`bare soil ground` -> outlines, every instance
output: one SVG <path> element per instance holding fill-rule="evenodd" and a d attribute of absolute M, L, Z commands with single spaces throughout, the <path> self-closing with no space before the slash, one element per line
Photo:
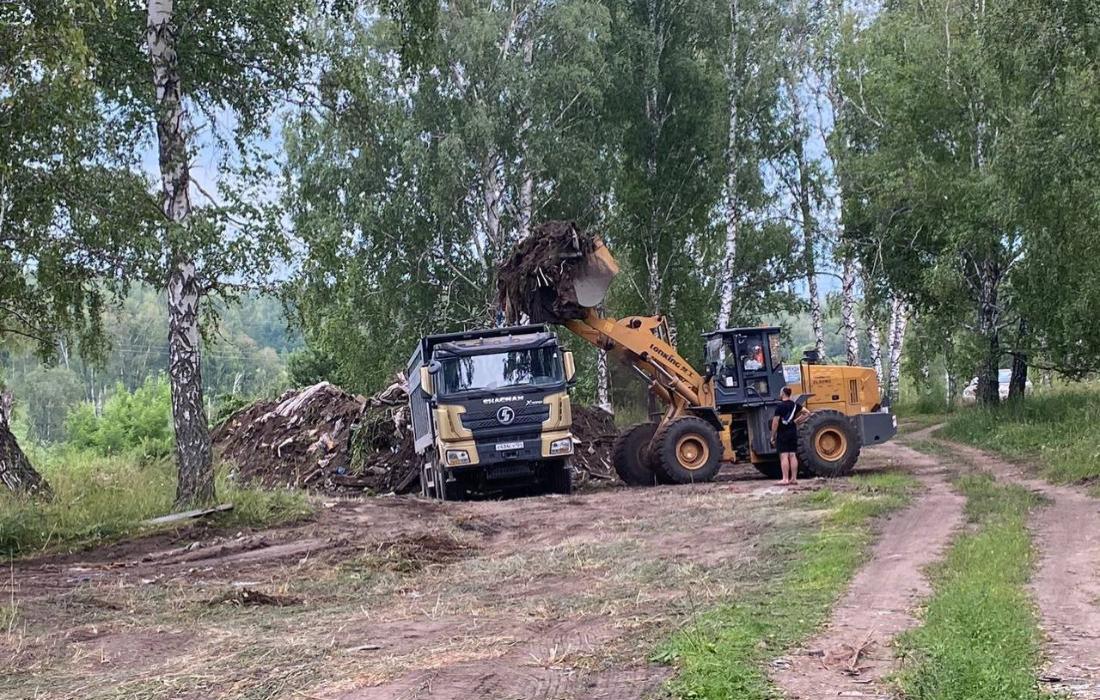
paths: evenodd
<path fill-rule="evenodd" d="M 0 598 L 1 696 L 65 698 L 478 698 L 630 699 L 660 697 L 670 668 L 650 663 L 647 656 L 682 620 L 764 577 L 777 547 L 816 526 L 822 513 L 791 505 L 790 492 L 745 470 L 726 471 L 718 484 L 644 489 L 610 488 L 574 496 L 441 505 L 410 496 L 325 502 L 309 522 L 257 532 L 225 532 L 195 528 L 137 539 L 86 552 L 13 562 Z M 814 638 L 776 662 L 773 677 L 790 698 L 887 697 L 883 677 L 895 667 L 890 640 L 916 622 L 912 613 L 929 591 L 922 569 L 938 557 L 961 521 L 962 500 L 947 487 L 946 463 L 895 442 L 865 451 L 861 471 L 901 469 L 915 473 L 925 486 L 911 506 L 883 522 L 869 561 L 841 596 L 828 625 Z M 1053 487 L 975 449 L 948 444 L 961 460 L 1041 492 L 1054 502 L 1033 518 L 1040 565 L 1032 585 L 1049 643 L 1047 673 L 1056 689 L 1080 698 L 1100 698 L 1100 503 L 1070 488 Z"/>
<path fill-rule="evenodd" d="M 876 451 L 872 459 L 887 459 L 889 463 L 913 473 L 922 482 L 923 490 L 908 507 L 891 517 L 883 524 L 869 560 L 856 575 L 834 609 L 827 627 L 796 651 L 774 662 L 773 679 L 789 698 L 807 699 L 846 697 L 889 698 L 894 696 L 882 681 L 895 666 L 891 643 L 895 636 L 917 624 L 912 609 L 932 591 L 921 570 L 937 559 L 948 545 L 953 533 L 961 524 L 965 499 L 952 491 L 944 467 L 935 460 L 895 441 Z"/>
<path fill-rule="evenodd" d="M 743 470 L 710 485 L 645 489 L 611 488 L 576 496 L 442 504 L 410 496 L 325 502 L 310 522 L 258 532 L 223 532 L 195 529 L 141 538 L 92 551 L 13 562 L 3 589 L 0 697 L 247 698 L 639 698 L 659 692 L 671 669 L 647 662 L 655 645 L 689 614 L 734 595 L 739 585 L 760 575 L 776 542 L 814 526 L 821 512 L 789 506 L 790 492 Z"/>

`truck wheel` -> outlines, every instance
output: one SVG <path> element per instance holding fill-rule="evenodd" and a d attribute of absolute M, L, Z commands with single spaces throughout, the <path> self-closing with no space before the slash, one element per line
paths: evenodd
<path fill-rule="evenodd" d="M 631 486 L 651 486 L 657 484 L 657 476 L 651 467 L 650 450 L 650 443 L 657 428 L 655 423 L 647 422 L 632 426 L 617 437 L 612 448 L 612 460 L 615 471 L 623 482 Z"/>
<path fill-rule="evenodd" d="M 662 424 L 656 432 L 652 446 L 655 467 L 674 483 L 682 484 L 712 481 L 719 470 L 722 447 L 718 434 L 710 424 L 695 416 L 683 416 Z"/>
<path fill-rule="evenodd" d="M 423 456 L 423 461 L 421 462 L 420 475 L 421 496 L 425 498 L 432 498 L 436 497 L 435 482 L 434 477 L 436 470 L 434 457 L 432 451 L 427 451 Z"/>
<path fill-rule="evenodd" d="M 851 473 L 860 454 L 861 440 L 850 419 L 844 414 L 834 410 L 824 410 L 813 413 L 799 428 L 799 436 L 797 454 L 800 466 L 805 465 L 814 475 L 827 478 L 845 476 Z"/>
<path fill-rule="evenodd" d="M 546 493 L 555 494 L 568 495 L 572 493 L 572 466 L 568 460 L 562 460 L 559 462 L 548 466 L 546 477 Z"/>
<path fill-rule="evenodd" d="M 454 501 L 465 500 L 467 493 L 466 489 L 462 481 L 457 479 L 448 483 L 446 479 L 446 475 L 443 470 L 435 469 L 436 478 L 435 485 L 436 497 L 444 501 Z"/>

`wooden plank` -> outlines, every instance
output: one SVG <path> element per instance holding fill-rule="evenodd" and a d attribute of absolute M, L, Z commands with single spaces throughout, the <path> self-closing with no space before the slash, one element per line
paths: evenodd
<path fill-rule="evenodd" d="M 153 518 L 143 521 L 144 525 L 156 525 L 170 523 L 190 519 L 202 517 L 216 513 L 229 511 L 234 508 L 234 504 L 230 503 L 225 503 L 210 508 L 193 510 L 170 514 Z"/>

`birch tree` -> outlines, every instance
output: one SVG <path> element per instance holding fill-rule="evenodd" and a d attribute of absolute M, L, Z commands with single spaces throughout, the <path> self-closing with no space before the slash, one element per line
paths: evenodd
<path fill-rule="evenodd" d="M 175 24 L 173 0 L 148 0 L 147 44 L 152 67 L 163 212 L 167 222 L 169 376 L 172 390 L 172 411 L 179 476 L 176 501 L 179 506 L 209 502 L 214 498 L 214 478 L 210 437 L 203 399 L 199 321 L 199 301 L 201 293 L 193 252 L 185 247 L 176 231 L 189 227 L 192 210 L 188 137 L 185 131 L 188 125 L 184 104 L 177 50 L 178 31 Z"/>
<path fill-rule="evenodd" d="M 862 194 L 851 213 L 858 219 L 857 242 L 865 261 L 882 273 L 881 288 L 922 312 L 948 317 L 960 303 L 971 310 L 968 326 L 976 346 L 975 373 L 979 379 L 978 400 L 988 405 L 998 401 L 998 374 L 1003 348 L 1001 333 L 1012 317 L 1006 299 L 1008 275 L 1021 259 L 1021 228 L 1002 164 L 1010 122 L 1006 91 L 993 74 L 987 40 L 985 3 L 937 6 L 905 1 L 880 14 L 853 48 L 857 68 L 845 79 L 851 100 L 848 110 L 852 151 L 847 169 Z"/>
<path fill-rule="evenodd" d="M 292 95 L 301 100 L 312 96 L 300 89 L 310 44 L 306 29 L 318 6 L 305 0 L 231 0 L 147 0 L 115 7 L 112 12 L 90 14 L 87 20 L 97 29 L 89 33 L 90 50 L 97 63 L 96 86 L 105 111 L 124 115 L 130 129 L 115 136 L 136 150 L 146 147 L 146 127 L 153 127 L 158 158 L 160 220 L 154 232 L 156 254 L 143 261 L 140 278 L 167 292 L 169 366 L 179 479 L 175 505 L 182 507 L 214 499 L 212 455 L 203 399 L 201 362 L 204 298 L 210 295 L 232 296 L 241 288 L 265 283 L 268 274 L 288 250 L 272 192 L 270 156 L 263 143 L 270 134 L 270 118 Z M 217 165 L 208 183 L 196 183 L 190 163 L 200 152 Z"/>
<path fill-rule="evenodd" d="M 823 356 L 825 349 L 823 311 L 819 288 L 819 250 L 823 244 L 819 205 L 823 198 L 823 173 L 817 158 L 811 154 L 814 127 L 814 58 L 812 35 L 816 27 L 815 15 L 810 5 L 804 2 L 794 5 L 787 18 L 783 52 L 785 65 L 782 91 L 788 142 L 778 169 L 786 187 L 792 216 L 801 234 L 801 259 L 815 348 Z"/>
<path fill-rule="evenodd" d="M 727 328 L 738 304 L 741 288 L 762 275 L 759 267 L 745 269 L 745 256 L 738 246 L 745 240 L 746 229 L 762 218 L 770 204 L 770 194 L 762 176 L 768 156 L 775 146 L 771 123 L 775 118 L 780 60 L 776 47 L 782 27 L 781 14 L 777 6 L 765 0 L 730 0 L 728 7 L 728 44 L 722 73 L 726 84 L 726 138 L 724 158 L 725 182 L 719 211 L 724 235 L 720 258 L 721 268 L 715 326 L 720 329 Z M 750 245 L 759 246 L 759 240 L 752 236 Z"/>
<path fill-rule="evenodd" d="M 393 23 L 379 20 L 332 23 L 315 29 L 326 64 L 321 72 L 321 109 L 301 109 L 287 133 L 287 209 L 307 255 L 289 289 L 309 343 L 336 362 L 334 379 L 363 390 L 382 382 L 407 357 L 407 346 L 392 340 L 495 322 L 495 277 L 498 263 L 533 220 L 544 217 L 579 219 L 583 226 L 599 220 L 593 206 L 607 187 L 596 153 L 605 142 L 597 124 L 607 81 L 604 46 L 609 37 L 607 9 L 591 0 L 558 3 L 518 3 L 510 5 L 463 2 L 440 7 L 434 46 L 415 72 L 403 71 L 397 60 L 401 37 Z"/>

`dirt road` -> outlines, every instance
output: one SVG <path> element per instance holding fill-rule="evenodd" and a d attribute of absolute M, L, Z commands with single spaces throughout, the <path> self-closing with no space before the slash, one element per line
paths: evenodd
<path fill-rule="evenodd" d="M 776 661 L 773 679 L 789 698 L 802 700 L 841 697 L 892 698 L 895 694 L 881 682 L 895 666 L 891 642 L 897 635 L 918 623 L 912 610 L 932 592 L 922 570 L 938 559 L 961 523 L 965 499 L 952 491 L 947 479 L 947 470 L 936 460 L 899 443 L 892 443 L 887 451 L 892 461 L 917 476 L 924 488 L 911 505 L 884 522 L 869 561 L 858 572 L 834 609 L 827 627 L 801 648 Z"/>
<path fill-rule="evenodd" d="M 1038 566 L 1031 583 L 1032 594 L 1039 609 L 1041 626 L 1046 640 L 1044 650 L 1047 661 L 1042 678 L 1049 689 L 1062 695 L 1087 700 L 1100 700 L 1100 501 L 1073 487 L 1053 485 L 1031 476 L 1027 470 L 971 447 L 950 443 L 951 447 L 966 462 L 993 475 L 999 480 L 1018 484 L 1042 495 L 1049 502 L 1032 516 L 1030 527 L 1038 554 Z"/>
<path fill-rule="evenodd" d="M 1100 700 L 1100 530 L 1100 501 L 1075 488 L 1052 485 L 1032 476 L 1025 467 L 1014 465 L 975 448 L 934 438 L 935 425 L 891 444 L 889 457 L 917 475 L 927 488 L 909 508 L 885 522 L 870 561 L 860 570 L 838 603 L 825 629 L 799 650 L 776 661 L 773 679 L 788 698 L 803 700 L 842 697 L 889 698 L 896 696 L 883 679 L 899 667 L 890 644 L 897 635 L 918 623 L 915 612 L 931 591 L 923 569 L 938 559 L 961 523 L 964 500 L 949 489 L 948 473 L 983 470 L 1003 482 L 1015 483 L 1043 495 L 1048 503 L 1031 516 L 1030 526 L 1039 557 L 1030 590 L 1039 609 L 1046 661 L 1040 679 L 1047 689 L 1066 697 Z M 920 454 L 903 443 L 933 440 L 950 459 Z"/>

